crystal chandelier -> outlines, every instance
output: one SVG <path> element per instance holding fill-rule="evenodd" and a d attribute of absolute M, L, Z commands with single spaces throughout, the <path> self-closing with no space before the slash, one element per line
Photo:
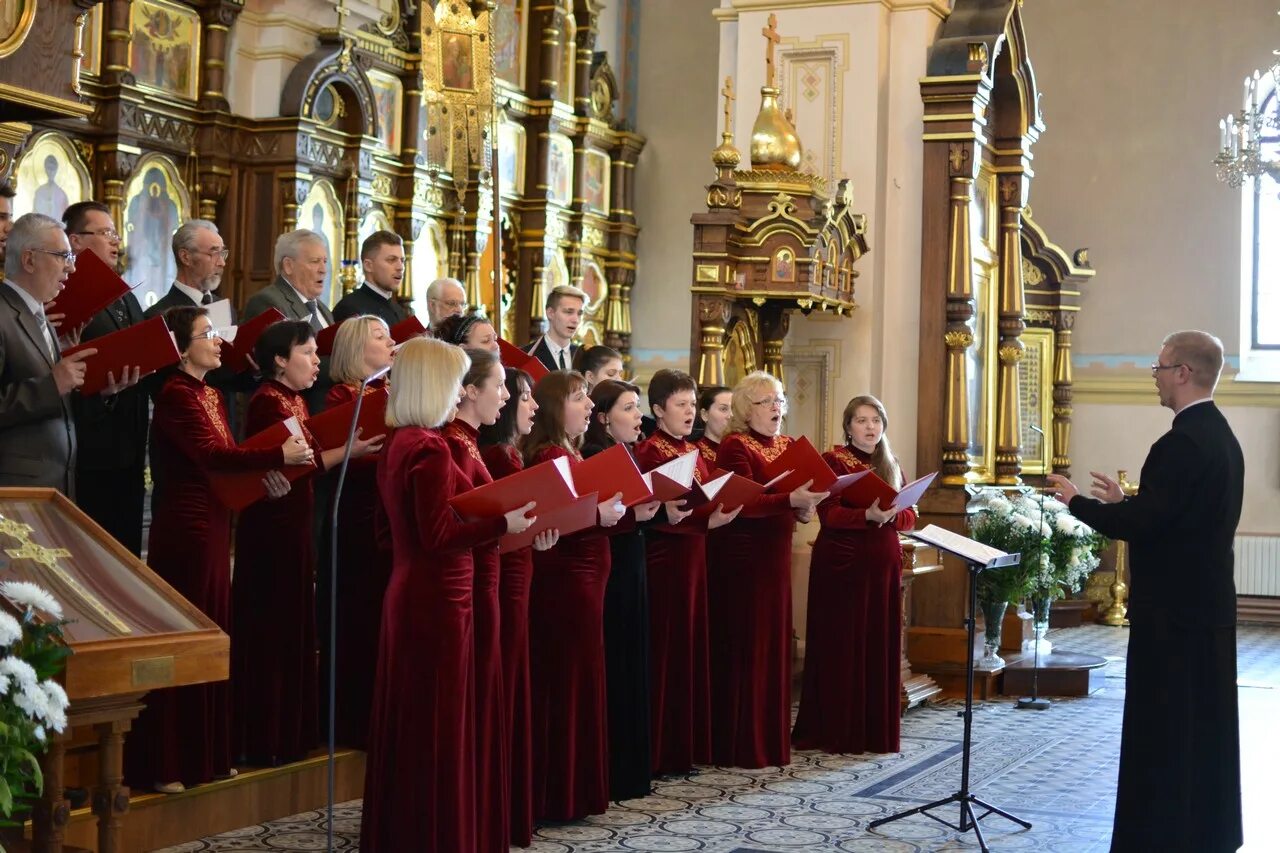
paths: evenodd
<path fill-rule="evenodd" d="M 1274 106 L 1267 111 L 1259 104 L 1258 85 L 1263 76 L 1256 70 L 1244 79 L 1242 111 L 1238 117 L 1231 113 L 1219 121 L 1220 137 L 1219 153 L 1213 160 L 1218 180 L 1238 189 L 1246 180 L 1255 178 L 1265 172 L 1275 180 L 1280 182 L 1280 160 L 1265 161 L 1262 156 L 1262 138 L 1274 134 L 1280 127 Z M 1269 70 L 1275 88 L 1280 91 L 1280 59 L 1276 59 Z M 1280 51 L 1273 51 L 1273 55 L 1280 57 Z"/>

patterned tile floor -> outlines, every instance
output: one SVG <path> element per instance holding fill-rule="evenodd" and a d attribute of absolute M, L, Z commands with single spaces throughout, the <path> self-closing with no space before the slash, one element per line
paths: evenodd
<path fill-rule="evenodd" d="M 978 849 L 972 833 L 961 834 L 925 816 L 916 816 L 870 831 L 868 822 L 952 794 L 959 786 L 961 722 L 955 715 L 960 703 L 945 703 L 910 711 L 904 719 L 901 755 L 853 756 L 798 751 L 789 767 L 753 771 L 719 768 L 659 780 L 651 797 L 615 803 L 607 813 L 581 822 L 540 827 L 529 853 L 596 853 L 600 851 L 775 853 L 782 851 L 898 852 Z M 1034 823 L 1028 831 L 993 814 L 982 821 L 987 842 L 993 849 L 1083 853 L 1108 849 L 1116 780 L 1127 632 L 1098 625 L 1052 632 L 1050 638 L 1061 648 L 1111 657 L 1104 688 L 1089 698 L 1056 700 L 1048 712 L 1016 711 L 1009 700 L 978 704 L 975 714 L 972 777 L 976 796 Z M 1280 749 L 1267 734 L 1280 713 L 1280 627 L 1241 626 L 1238 641 L 1242 737 L 1251 746 L 1243 752 L 1247 851 L 1273 849 L 1268 815 L 1271 770 L 1280 763 Z M 325 850 L 324 813 L 311 812 L 167 849 L 162 853 L 304 851 Z M 357 851 L 360 804 L 358 800 L 336 808 L 335 850 Z"/>

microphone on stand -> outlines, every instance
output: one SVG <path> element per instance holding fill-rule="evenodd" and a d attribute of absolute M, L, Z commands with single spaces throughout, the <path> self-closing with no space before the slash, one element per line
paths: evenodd
<path fill-rule="evenodd" d="M 1019 698 L 1014 706 L 1019 709 L 1042 710 L 1048 709 L 1051 704 L 1050 699 L 1038 697 L 1038 664 L 1040 644 L 1040 637 L 1035 635 L 1033 629 L 1033 667 L 1032 696 Z M 1040 515 L 1039 530 L 1043 531 L 1044 521 L 1044 492 L 1042 488 L 1039 492 Z M 1029 425 L 1029 429 L 1039 434 L 1043 442 L 1047 440 L 1045 434 L 1041 428 L 1035 425 Z"/>
<path fill-rule="evenodd" d="M 353 413 L 333 495 L 333 503 L 331 515 L 330 564 L 328 695 L 327 816 L 327 853 L 333 853 L 333 813 L 335 797 L 336 753 L 336 669 L 338 542 L 338 521 L 341 496 L 352 453 L 364 395 L 370 383 L 387 375 L 391 369 L 390 365 L 376 371 L 361 382 L 355 401 Z"/>

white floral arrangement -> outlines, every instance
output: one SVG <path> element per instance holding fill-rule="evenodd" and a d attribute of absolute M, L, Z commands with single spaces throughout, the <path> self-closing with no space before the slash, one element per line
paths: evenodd
<path fill-rule="evenodd" d="M 63 612 L 58 602 L 48 591 L 36 584 L 24 581 L 0 581 L 0 595 L 20 611 L 18 618 L 0 609 L 0 815 L 0 825 L 20 825 L 22 815 L 42 792 L 43 782 L 37 753 L 44 750 L 50 732 L 61 733 L 67 728 L 69 700 L 64 688 L 55 679 L 70 651 L 61 641 Z"/>

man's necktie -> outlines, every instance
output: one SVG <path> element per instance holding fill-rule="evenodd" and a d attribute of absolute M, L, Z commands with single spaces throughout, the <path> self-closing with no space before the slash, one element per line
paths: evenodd
<path fill-rule="evenodd" d="M 559 352 L 559 365 L 561 370 L 568 371 L 570 368 L 567 362 L 567 350 L 561 349 Z"/>
<path fill-rule="evenodd" d="M 309 313 L 309 322 L 313 329 L 318 332 L 325 327 L 318 313 L 318 306 L 316 300 L 309 300 L 304 303 Z"/>
<path fill-rule="evenodd" d="M 55 362 L 58 360 L 58 351 L 54 340 L 52 331 L 48 323 L 45 315 L 42 311 L 35 316 L 41 329 L 47 352 L 51 360 Z"/>
<path fill-rule="evenodd" d="M 202 297 L 201 304 L 206 306 L 212 304 L 214 301 L 213 293 L 209 292 L 205 292 Z"/>

